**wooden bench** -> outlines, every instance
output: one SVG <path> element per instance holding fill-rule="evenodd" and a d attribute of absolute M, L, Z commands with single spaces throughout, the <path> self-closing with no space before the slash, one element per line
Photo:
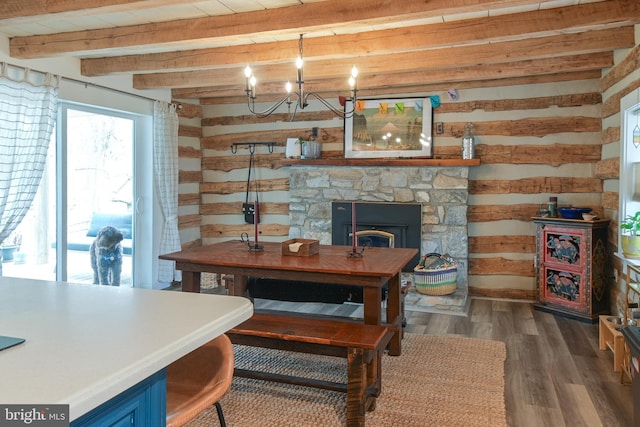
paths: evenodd
<path fill-rule="evenodd" d="M 307 386 L 347 393 L 347 426 L 364 426 L 366 411 L 375 409 L 375 399 L 381 391 L 381 357 L 394 332 L 392 328 L 329 318 L 282 314 L 278 312 L 256 312 L 250 319 L 230 330 L 227 334 L 235 344 L 341 357 L 347 358 L 347 384 L 266 372 L 245 370 L 236 368 L 234 372 L 235 376 Z"/>

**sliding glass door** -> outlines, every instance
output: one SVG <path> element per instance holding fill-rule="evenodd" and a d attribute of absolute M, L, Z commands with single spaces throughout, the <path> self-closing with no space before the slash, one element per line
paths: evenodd
<path fill-rule="evenodd" d="M 130 117 L 88 107 L 62 105 L 63 125 L 62 143 L 58 148 L 61 184 L 67 190 L 59 193 L 62 217 L 58 224 L 59 235 L 66 234 L 66 249 L 62 264 L 66 269 L 61 280 L 88 283 L 94 282 L 97 274 L 99 284 L 132 285 L 133 213 L 133 176 L 134 120 Z M 91 251 L 94 240 L 98 247 Z"/>
<path fill-rule="evenodd" d="M 136 116 L 110 110 L 62 102 L 60 106 L 55 136 L 50 145 L 47 170 L 38 195 L 28 215 L 18 229 L 15 237 L 20 239 L 20 246 L 10 259 L 4 259 L 3 265 L 4 275 L 74 282 L 134 286 L 134 231 L 136 202 L 134 171 L 136 128 Z"/>

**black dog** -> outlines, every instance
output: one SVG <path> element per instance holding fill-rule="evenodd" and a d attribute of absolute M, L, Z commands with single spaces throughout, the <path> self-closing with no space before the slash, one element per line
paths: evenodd
<path fill-rule="evenodd" d="M 121 243 L 123 239 L 123 233 L 113 226 L 104 226 L 98 233 L 90 248 L 91 265 L 94 273 L 93 284 L 119 286 L 122 267 L 122 263 L 123 251 Z"/>

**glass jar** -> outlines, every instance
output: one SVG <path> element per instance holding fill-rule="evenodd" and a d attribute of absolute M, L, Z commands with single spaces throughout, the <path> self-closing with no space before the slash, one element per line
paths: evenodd
<path fill-rule="evenodd" d="M 465 133 L 462 139 L 462 159 L 474 159 L 474 151 L 475 139 L 471 132 L 473 125 L 472 123 L 465 123 Z"/>
<path fill-rule="evenodd" d="M 549 199 L 548 206 L 549 216 L 552 217 L 558 217 L 557 204 L 557 197 L 550 197 Z"/>

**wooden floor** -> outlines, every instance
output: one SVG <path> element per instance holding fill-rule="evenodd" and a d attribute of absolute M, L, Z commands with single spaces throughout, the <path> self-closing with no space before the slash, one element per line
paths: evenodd
<path fill-rule="evenodd" d="M 633 407 L 631 386 L 620 384 L 620 373 L 613 373 L 613 353 L 599 350 L 598 326 L 534 310 L 532 304 L 491 300 L 473 299 L 468 317 L 415 313 L 407 313 L 408 321 L 407 332 L 462 336 L 503 341 L 507 347 L 507 360 L 505 366 L 505 396 L 509 425 L 514 427 L 537 426 L 604 426 L 633 426 Z"/>
<path fill-rule="evenodd" d="M 509 427 L 599 426 L 612 427 L 618 426 L 627 427 L 633 425 L 632 387 L 620 384 L 620 374 L 613 372 L 613 356 L 610 350 L 600 351 L 598 344 L 598 325 L 565 318 L 534 310 L 531 303 L 473 299 L 468 316 L 434 314 L 407 312 L 407 332 L 441 335 L 454 335 L 503 341 L 507 348 L 507 359 L 505 365 L 505 397 Z M 358 315 L 359 305 L 328 306 L 324 314 Z M 292 307 L 291 303 L 256 300 L 256 307 L 286 310 Z M 322 305 L 310 304 L 303 311 L 323 312 Z"/>

